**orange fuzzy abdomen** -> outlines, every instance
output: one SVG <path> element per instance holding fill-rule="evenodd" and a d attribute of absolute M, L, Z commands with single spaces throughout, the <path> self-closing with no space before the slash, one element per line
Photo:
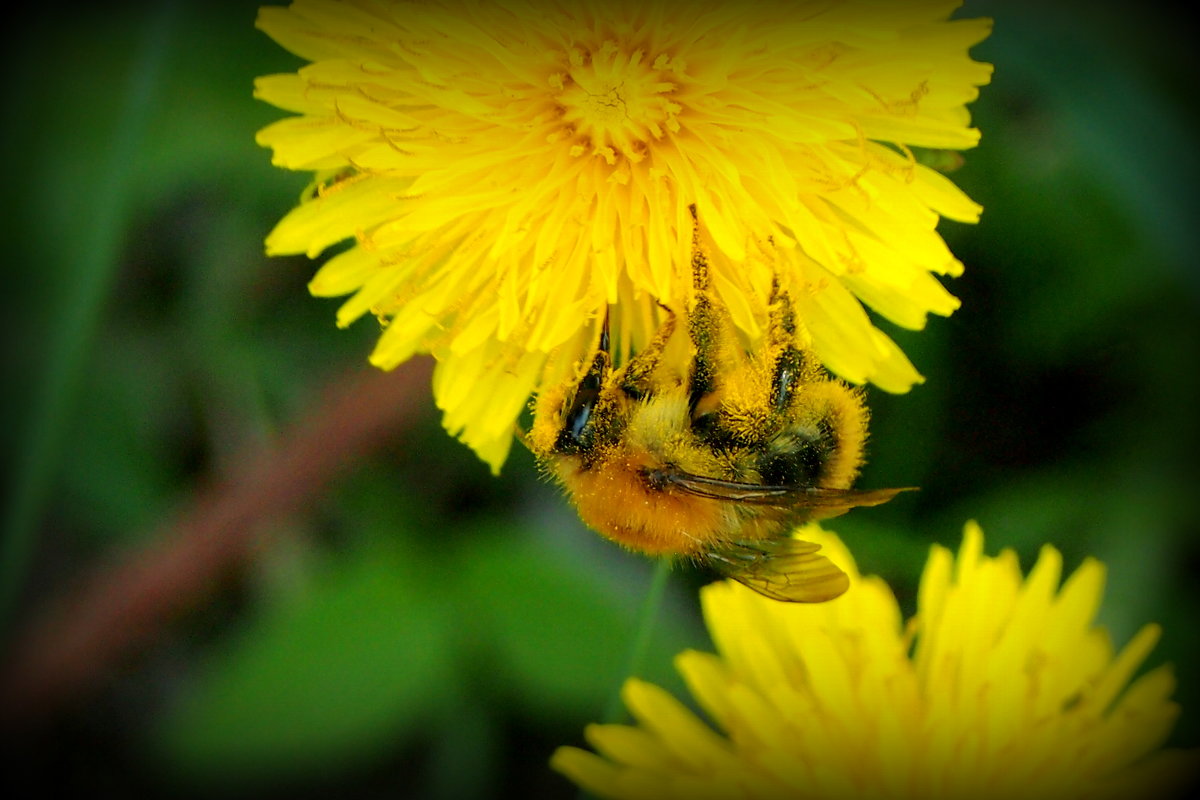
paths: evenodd
<path fill-rule="evenodd" d="M 653 555 L 673 554 L 692 555 L 706 550 L 715 542 L 727 539 L 728 511 L 721 502 L 652 487 L 646 483 L 639 460 L 617 458 L 598 469 L 574 468 L 568 476 L 560 474 L 583 521 L 606 537 L 629 548 Z"/>

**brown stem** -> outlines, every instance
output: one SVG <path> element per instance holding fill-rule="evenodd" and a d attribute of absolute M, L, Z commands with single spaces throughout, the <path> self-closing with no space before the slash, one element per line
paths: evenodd
<path fill-rule="evenodd" d="M 6 728 L 45 720 L 67 702 L 101 682 L 110 669 L 146 643 L 181 612 L 202 602 L 217 583 L 255 550 L 256 534 L 264 525 L 298 509 L 317 496 L 339 471 L 407 427 L 424 408 L 432 362 L 421 358 L 387 374 L 372 370 L 333 381 L 333 390 L 311 415 L 294 423 L 275 445 L 249 452 L 235 462 L 247 465 L 238 473 L 199 492 L 144 548 L 120 556 L 43 610 L 23 636 L 19 637 L 0 673 L 0 720 Z"/>

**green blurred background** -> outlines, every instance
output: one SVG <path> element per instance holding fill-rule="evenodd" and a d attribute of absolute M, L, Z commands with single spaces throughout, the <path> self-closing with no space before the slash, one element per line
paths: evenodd
<path fill-rule="evenodd" d="M 4 52 L 5 241 L 3 448 L 6 472 L 3 566 L 6 658 L 46 611 L 125 556 L 172 540 L 171 525 L 211 486 L 251 485 L 272 460 L 255 455 L 300 429 L 331 395 L 372 371 L 364 364 L 377 330 L 369 319 L 344 332 L 332 324 L 337 301 L 313 300 L 305 287 L 316 266 L 301 258 L 265 259 L 261 240 L 302 191 L 306 177 L 274 169 L 253 133 L 283 113 L 250 98 L 255 75 L 294 70 L 300 62 L 254 29 L 255 3 L 49 6 L 13 20 Z M 867 570 L 888 577 L 908 611 L 930 542 L 956 546 L 964 520 L 980 520 L 991 552 L 1011 545 L 1028 569 L 1043 542 L 1060 547 L 1071 570 L 1089 553 L 1110 566 L 1103 621 L 1120 645 L 1148 620 L 1166 629 L 1149 663 L 1175 662 L 1183 713 L 1172 743 L 1200 745 L 1200 688 L 1197 684 L 1197 437 L 1200 273 L 1193 243 L 1197 169 L 1195 68 L 1179 24 L 1123 4 L 976 3 L 963 13 L 996 17 L 996 33 L 973 53 L 997 69 L 972 111 L 985 139 L 953 177 L 987 209 L 980 226 L 944 225 L 945 235 L 968 271 L 951 285 L 964 307 L 920 333 L 895 333 L 928 382 L 904 397 L 872 391 L 873 439 L 862 486 L 920 485 L 922 491 L 833 523 Z M 85 679 L 6 728 L 7 775 L 49 790 L 183 796 L 576 796 L 545 764 L 551 752 L 603 714 L 624 674 L 652 567 L 589 534 L 519 449 L 498 478 L 444 433 L 423 385 L 410 424 L 337 455 L 344 467 L 291 511 L 249 527 L 232 569 L 201 576 L 168 624 L 110 633 L 130 640 L 113 663 L 75 659 Z M 641 675 L 679 690 L 670 656 L 685 646 L 708 647 L 695 598 L 705 574 L 674 571 Z"/>

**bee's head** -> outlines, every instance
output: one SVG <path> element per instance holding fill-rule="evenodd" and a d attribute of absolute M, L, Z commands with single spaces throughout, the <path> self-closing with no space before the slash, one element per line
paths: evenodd
<path fill-rule="evenodd" d="M 601 332 L 598 348 L 587 371 L 581 378 L 544 390 L 540 393 L 534 408 L 534 422 L 530 438 L 533 450 L 542 457 L 557 455 L 573 455 L 583 452 L 593 445 L 595 438 L 596 414 L 610 370 L 609 337 L 607 320 Z"/>
<path fill-rule="evenodd" d="M 571 391 L 565 394 L 558 415 L 558 428 L 553 448 L 556 453 L 571 454 L 580 452 L 592 443 L 595 431 L 594 416 L 601 397 L 605 376 L 608 370 L 608 353 L 602 349 L 594 358 L 590 369 Z"/>

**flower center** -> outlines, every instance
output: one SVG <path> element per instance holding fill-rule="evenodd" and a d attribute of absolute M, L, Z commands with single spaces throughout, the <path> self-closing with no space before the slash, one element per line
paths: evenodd
<path fill-rule="evenodd" d="M 628 111 L 618 85 L 597 85 L 591 89 L 583 89 L 576 87 L 583 95 L 577 105 L 581 119 L 590 124 L 598 133 L 610 130 L 619 130 L 624 120 L 628 118 Z"/>
<path fill-rule="evenodd" d="M 612 165 L 623 156 L 637 163 L 644 157 L 652 143 L 680 129 L 676 117 L 681 107 L 670 98 L 677 86 L 662 74 L 670 65 L 670 59 L 662 54 L 649 63 L 644 49 L 622 48 L 612 41 L 607 41 L 597 50 L 572 49 L 568 54 L 568 70 L 557 76 L 556 88 L 560 88 L 556 98 L 563 126 L 573 133 L 572 139 L 576 145 L 585 145 L 584 151 L 602 155 Z"/>

